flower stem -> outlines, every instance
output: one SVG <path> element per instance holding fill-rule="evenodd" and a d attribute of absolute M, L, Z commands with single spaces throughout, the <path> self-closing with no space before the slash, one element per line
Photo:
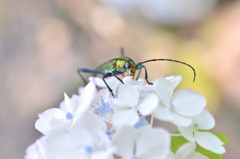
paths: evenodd
<path fill-rule="evenodd" d="M 150 123 L 151 129 L 153 126 L 153 122 L 154 118 L 152 114 L 151 117 Z"/>

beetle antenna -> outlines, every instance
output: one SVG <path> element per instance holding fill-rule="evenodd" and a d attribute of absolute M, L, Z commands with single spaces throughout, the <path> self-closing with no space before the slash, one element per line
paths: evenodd
<path fill-rule="evenodd" d="M 169 61 L 183 64 L 189 67 L 193 70 L 194 75 L 193 82 L 195 81 L 196 75 L 196 71 L 195 70 L 191 65 L 181 61 L 169 59 L 150 59 L 152 60 L 142 61 L 144 62 L 139 62 L 137 65 L 137 67 L 145 63 L 155 61 Z"/>
<path fill-rule="evenodd" d="M 124 57 L 124 50 L 122 46 L 120 51 L 121 53 L 121 57 Z"/>

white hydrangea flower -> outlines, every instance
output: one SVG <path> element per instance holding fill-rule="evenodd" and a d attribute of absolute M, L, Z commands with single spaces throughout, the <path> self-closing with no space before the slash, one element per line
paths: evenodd
<path fill-rule="evenodd" d="M 182 79 L 182 76 L 178 75 L 177 76 L 173 76 L 161 77 L 154 81 L 155 85 L 159 82 L 159 80 L 163 78 L 167 80 L 171 83 L 172 83 L 172 88 L 174 89 L 178 86 Z"/>
<path fill-rule="evenodd" d="M 81 116 L 85 114 L 91 105 L 92 101 L 95 96 L 96 92 L 96 87 L 91 81 L 84 89 L 81 96 L 74 96 L 70 99 L 65 93 L 64 96 L 65 98 L 64 103 L 60 104 L 60 108 L 51 108 L 45 111 L 41 114 L 40 113 L 39 118 L 36 122 L 35 125 L 36 129 L 46 135 L 50 133 L 53 131 L 66 127 L 70 127 L 74 125 L 74 124 Z"/>
<path fill-rule="evenodd" d="M 43 147 L 41 143 L 40 144 L 39 140 L 42 140 L 40 139 L 44 137 L 42 137 L 38 140 L 34 143 L 29 146 L 26 150 L 26 155 L 25 153 L 24 159 L 46 159 L 44 153 Z"/>
<path fill-rule="evenodd" d="M 101 89 L 97 94 L 93 103 L 92 108 L 92 112 L 96 113 L 97 114 L 106 122 L 111 123 L 113 114 L 113 109 L 111 105 L 110 104 L 109 98 L 110 94 L 109 90 L 107 89 Z"/>
<path fill-rule="evenodd" d="M 109 77 L 105 79 L 106 81 L 106 82 L 112 90 L 114 95 L 116 95 L 119 88 L 122 84 L 117 78 L 113 77 Z M 101 88 L 107 88 L 107 87 L 103 80 L 101 79 L 103 78 L 95 77 L 91 77 L 88 79 L 96 84 L 96 86 L 97 86 Z"/>
<path fill-rule="evenodd" d="M 196 142 L 202 147 L 213 152 L 218 154 L 222 154 L 225 153 L 225 148 L 221 145 L 223 145 L 223 143 L 218 137 L 213 134 L 209 132 L 198 131 L 201 130 L 208 130 L 212 129 L 215 125 L 215 121 L 212 115 L 206 110 L 205 109 L 202 113 L 197 116 L 193 117 L 193 121 L 191 125 L 188 127 L 178 127 L 178 128 L 180 132 L 183 136 L 184 137 L 191 142 Z"/>
<path fill-rule="evenodd" d="M 75 158 L 77 159 L 80 155 L 84 159 L 96 159 L 100 158 L 105 159 L 111 159 L 112 155 L 115 150 L 115 148 L 111 146 L 110 140 L 108 136 L 105 132 L 106 132 L 106 124 L 97 116 L 93 114 L 85 114 L 83 118 L 77 122 L 75 126 L 66 130 L 67 129 L 60 129 L 56 131 L 53 131 L 40 139 L 35 143 L 28 148 L 27 152 L 26 159 L 33 157 L 39 157 L 35 159 L 49 159 L 56 158 L 60 159 Z"/>
<path fill-rule="evenodd" d="M 158 95 L 160 99 L 160 104 L 153 113 L 154 117 L 160 120 L 167 121 L 168 121 L 178 126 L 189 126 L 192 122 L 192 117 L 197 115 L 201 113 L 206 105 L 206 99 L 200 93 L 192 91 L 189 89 L 180 89 L 173 94 L 175 88 L 178 81 L 176 81 L 172 82 L 166 79 L 162 78 L 161 78 L 157 81 L 156 86 L 156 92 Z"/>
<path fill-rule="evenodd" d="M 204 148 L 213 152 L 221 154 L 225 152 L 222 141 L 210 132 L 203 132 L 200 130 L 208 130 L 214 127 L 215 121 L 209 112 L 205 110 L 206 100 L 200 93 L 185 89 L 181 89 L 173 93 L 175 89 L 181 80 L 181 76 L 171 76 L 164 78 L 162 77 L 155 81 L 153 85 L 144 84 L 144 80 L 140 78 L 137 82 L 129 76 L 124 78 L 122 83 L 114 77 L 107 78 L 106 81 L 114 93 L 114 98 L 110 93 L 102 79 L 98 78 L 90 78 L 90 83 L 84 88 L 79 88 L 79 95 L 74 95 L 71 99 L 64 93 L 65 99 L 61 104 L 59 108 L 51 108 L 40 114 L 35 126 L 44 136 L 28 147 L 26 151 L 25 159 L 79 159 L 111 159 L 121 157 L 124 159 L 161 159 L 208 159 L 194 150 L 196 146 L 195 142 Z M 185 138 L 192 142 L 182 145 L 174 155 L 170 150 L 171 140 L 170 135 L 165 129 L 153 127 L 153 121 L 154 117 L 158 119 L 171 122 L 178 126 L 178 129 Z M 103 88 L 96 92 L 96 85 Z M 149 124 L 145 117 L 151 117 Z"/>
<path fill-rule="evenodd" d="M 120 127 L 124 125 L 134 126 L 137 122 L 139 119 L 139 114 L 143 115 L 141 116 L 146 116 L 152 113 L 157 106 L 159 102 L 159 99 L 156 94 L 150 92 L 145 96 L 141 98 L 140 99 L 140 94 L 139 90 L 135 87 L 130 85 L 121 85 L 118 91 L 118 98 L 114 100 L 115 107 L 112 121 L 114 126 L 116 127 Z"/>
<path fill-rule="evenodd" d="M 99 131 L 97 136 L 91 136 L 92 132 L 90 132 L 90 133 L 81 127 L 78 126 L 67 131 L 58 131 L 51 134 L 42 138 L 43 139 L 38 142 L 40 142 L 43 148 L 44 155 L 46 159 L 65 159 L 69 158 L 73 159 L 77 159 L 80 157 L 83 159 L 95 159 L 100 158 L 105 159 L 112 158 L 112 154 L 114 150 L 110 145 L 110 141 L 106 135 Z"/>
<path fill-rule="evenodd" d="M 113 137 L 112 142 L 112 143 L 116 148 L 116 152 L 114 153 L 126 159 L 158 159 L 165 159 L 170 150 L 170 145 L 171 141 L 170 139 L 170 135 L 165 129 L 159 128 L 154 128 L 152 129 L 148 127 L 141 129 L 137 129 L 137 130 L 133 128 L 128 126 L 124 126 L 119 129 Z"/>
<path fill-rule="evenodd" d="M 132 80 L 132 77 L 128 76 L 123 79 L 124 84 L 120 83 L 116 78 L 112 79 L 113 78 L 107 78 L 107 83 L 114 85 L 110 88 L 116 92 L 114 99 L 111 95 L 109 97 L 109 91 L 106 89 L 101 90 L 97 95 L 96 99 L 94 103 L 95 112 L 98 113 L 101 118 L 105 121 L 112 124 L 116 128 L 120 127 L 124 125 L 136 126 L 136 128 L 140 128 L 140 127 L 148 125 L 148 123 L 145 119 L 144 116 L 148 115 L 156 108 L 158 100 L 156 94 L 148 95 L 153 88 L 144 86 L 142 81 L 138 81 Z M 99 86 L 106 87 L 102 80 L 98 78 L 92 78 L 91 80 L 95 82 Z M 141 113 L 141 120 L 138 118 Z M 149 99 L 153 104 L 149 103 Z M 139 105 L 138 102 L 142 102 Z"/>
<path fill-rule="evenodd" d="M 178 149 L 175 154 L 175 157 L 172 159 L 210 159 L 207 156 L 203 155 L 200 153 L 195 151 L 196 148 L 196 144 L 194 143 L 189 142 L 184 144 L 179 148 Z"/>

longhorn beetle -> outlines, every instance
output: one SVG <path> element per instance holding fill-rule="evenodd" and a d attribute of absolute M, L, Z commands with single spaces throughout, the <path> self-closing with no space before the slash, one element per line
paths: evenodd
<path fill-rule="evenodd" d="M 137 69 L 139 71 L 138 75 L 136 79 L 138 79 L 139 76 L 141 72 L 141 69 L 144 68 L 145 70 L 145 79 L 148 84 L 152 85 L 152 83 L 148 81 L 148 76 L 146 67 L 142 64 L 154 61 L 169 61 L 179 63 L 185 65 L 189 67 L 193 70 L 194 75 L 193 82 L 195 81 L 196 75 L 195 69 L 190 65 L 184 62 L 178 61 L 179 60 L 167 59 L 152 59 L 137 63 L 137 65 L 131 58 L 127 57 L 124 57 L 123 52 L 123 48 L 121 48 L 121 57 L 112 59 L 104 63 L 98 67 L 94 70 L 82 68 L 78 68 L 77 71 L 84 82 L 86 84 L 87 84 L 86 80 L 84 78 L 81 73 L 81 72 L 88 73 L 99 74 L 103 76 L 103 81 L 106 85 L 111 94 L 115 97 L 111 89 L 105 80 L 105 78 L 111 77 L 113 76 L 118 79 L 121 83 L 123 83 L 122 81 L 117 75 L 127 72 L 130 77 L 131 75 L 133 80 Z"/>

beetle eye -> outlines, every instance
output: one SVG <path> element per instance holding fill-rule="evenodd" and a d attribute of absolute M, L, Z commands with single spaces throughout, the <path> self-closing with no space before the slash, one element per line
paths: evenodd
<path fill-rule="evenodd" d="M 131 67 L 131 65 L 127 62 L 126 61 L 125 66 L 126 69 L 130 69 Z"/>

